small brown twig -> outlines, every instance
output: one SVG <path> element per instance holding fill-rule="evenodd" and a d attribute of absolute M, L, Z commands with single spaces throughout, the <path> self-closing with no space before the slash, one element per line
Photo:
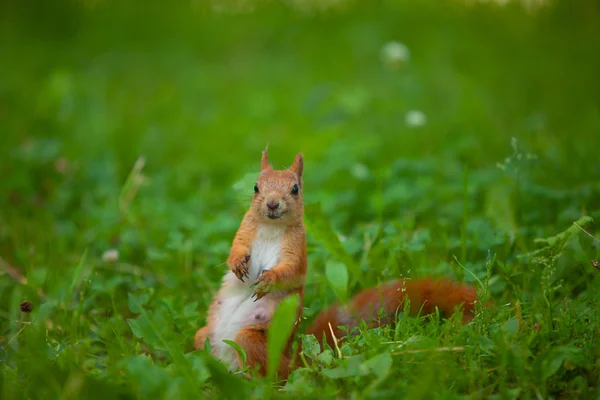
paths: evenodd
<path fill-rule="evenodd" d="M 7 348 L 13 340 L 19 336 L 25 328 L 27 328 L 30 324 L 31 326 L 31 322 L 22 321 L 18 321 L 23 324 L 24 324 L 10 340 L 4 345 L 3 350 Z"/>
<path fill-rule="evenodd" d="M 595 237 L 590 233 L 582 227 L 576 222 L 573 222 L 573 224 L 583 231 L 586 234 L 594 240 L 599 243 L 600 243 L 600 241 L 599 239 Z"/>
<path fill-rule="evenodd" d="M 1 256 L 0 258 L 0 269 L 1 269 L 13 279 L 19 283 L 23 285 L 27 285 L 27 279 L 17 268 L 13 267 L 6 262 Z"/>
<path fill-rule="evenodd" d="M 22 285 L 28 285 L 28 281 L 26 277 L 21 273 L 21 271 L 7 263 L 1 256 L 0 258 L 0 270 L 2 270 L 14 280 Z M 46 295 L 43 290 L 39 288 L 35 288 L 37 294 L 42 297 Z"/>
<path fill-rule="evenodd" d="M 145 165 L 145 158 L 142 156 L 140 156 L 135 163 L 126 181 L 121 193 L 119 197 L 119 206 L 122 213 L 127 215 L 127 211 L 128 207 L 135 197 L 138 191 L 146 179 L 142 173 L 142 171 Z"/>
<path fill-rule="evenodd" d="M 343 358 L 343 356 L 340 349 L 338 345 L 338 340 L 333 331 L 332 326 L 330 322 L 328 322 L 328 324 L 334 343 L 334 345 L 338 354 L 339 359 Z"/>

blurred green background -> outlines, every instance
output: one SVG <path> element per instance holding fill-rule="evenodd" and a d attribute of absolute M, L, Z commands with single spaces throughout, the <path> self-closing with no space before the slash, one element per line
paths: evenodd
<path fill-rule="evenodd" d="M 55 322 L 77 310 L 77 322 L 50 335 L 60 344 L 89 341 L 87 351 L 69 360 L 85 370 L 103 371 L 111 362 L 111 334 L 134 340 L 123 316 L 129 316 L 127 293 L 150 291 L 169 302 L 185 339 L 203 322 L 207 306 L 223 275 L 230 242 L 249 201 L 262 150 L 268 144 L 273 165 L 287 168 L 297 151 L 305 155 L 305 191 L 311 260 L 306 316 L 310 317 L 336 296 L 325 284 L 323 270 L 333 256 L 315 230 L 323 216 L 365 275 L 360 282 L 349 280 L 349 293 L 391 277 L 437 274 L 475 281 L 452 261 L 454 254 L 479 277 L 484 277 L 487 253 L 491 250 L 506 269 L 495 270 L 494 294 L 503 299 L 536 298 L 537 277 L 514 275 L 519 255 L 533 248 L 533 239 L 561 232 L 583 215 L 600 217 L 600 4 L 596 1 L 498 2 L 456 1 L 350 1 L 339 0 L 135 2 L 100 0 L 42 2 L 5 0 L 0 7 L 0 257 L 27 276 L 28 284 L 19 286 L 6 274 L 0 277 L 0 309 L 6 338 L 20 328 L 10 324 L 21 300 L 53 304 Z M 582 241 L 583 249 L 558 269 L 557 279 L 566 277 L 565 291 L 587 292 L 587 282 L 597 279 L 587 263 L 598 251 L 591 240 Z M 91 279 L 79 305 L 69 303 L 83 271 Z M 103 261 L 103 253 L 118 249 L 119 263 Z M 100 314 L 116 323 L 109 329 Z M 143 168 L 131 171 L 142 156 Z"/>

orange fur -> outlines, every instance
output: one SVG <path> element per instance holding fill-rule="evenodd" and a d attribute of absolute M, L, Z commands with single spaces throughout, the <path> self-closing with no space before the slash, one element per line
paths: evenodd
<path fill-rule="evenodd" d="M 463 322 L 468 322 L 473 318 L 474 304 L 476 297 L 475 289 L 469 286 L 457 284 L 444 279 L 438 280 L 423 279 L 425 280 L 396 280 L 383 285 L 363 290 L 353 297 L 345 307 L 335 304 L 331 306 L 319 314 L 307 331 L 308 334 L 314 334 L 321 343 L 324 332 L 328 343 L 333 349 L 334 343 L 329 326 L 329 322 L 338 340 L 346 333 L 338 326 L 345 326 L 349 330 L 364 320 L 369 327 L 373 327 L 386 324 L 394 324 L 396 313 L 403 311 L 404 302 L 407 297 L 410 302 L 410 315 L 419 313 L 423 315 L 435 313 L 436 306 L 444 315 L 450 316 L 458 306 L 463 306 Z M 383 309 L 383 314 L 380 319 L 379 311 Z"/>
<path fill-rule="evenodd" d="M 237 352 L 234 357 L 223 348 L 222 339 L 228 335 L 245 351 L 249 365 L 265 376 L 267 369 L 267 340 L 270 322 L 277 305 L 289 294 L 298 294 L 301 300 L 297 312 L 299 319 L 303 306 L 304 286 L 307 267 L 306 233 L 303 221 L 304 210 L 302 196 L 303 159 L 301 153 L 297 155 L 291 167 L 285 170 L 274 170 L 269 163 L 266 149 L 262 155 L 260 172 L 252 201 L 233 240 L 227 263 L 230 269 L 223 279 L 223 284 L 209 307 L 206 325 L 197 331 L 194 338 L 195 349 L 203 349 L 207 339 L 213 347 L 213 354 L 228 363 L 233 370 L 241 367 L 241 360 Z M 325 332 L 327 344 L 334 346 L 329 323 L 338 339 L 345 333 L 338 326 L 351 328 L 364 320 L 371 327 L 381 324 L 393 324 L 396 310 L 402 311 L 405 298 L 410 298 L 411 315 L 420 311 L 424 314 L 434 313 L 436 307 L 448 315 L 454 312 L 456 307 L 463 305 L 463 321 L 468 322 L 473 316 L 473 304 L 476 297 L 474 288 L 442 280 L 434 281 L 430 280 L 408 281 L 399 280 L 360 292 L 345 306 L 334 304 L 319 314 L 306 333 L 315 335 L 320 342 Z M 289 336 L 277 371 L 281 378 L 286 379 L 290 371 L 291 345 L 297 330 L 297 323 Z M 383 319 L 378 318 L 378 311 L 383 308 L 386 315 Z M 282 239 L 264 239 L 268 237 L 280 234 Z"/>
<path fill-rule="evenodd" d="M 248 321 L 234 321 L 242 327 L 237 331 L 237 325 L 230 330 L 236 332 L 234 341 L 246 352 L 248 364 L 264 375 L 267 369 L 266 343 L 270 321 L 279 302 L 292 293 L 300 296 L 300 303 L 296 316 L 300 318 L 303 302 L 305 277 L 307 264 L 305 230 L 303 219 L 302 183 L 303 161 L 302 155 L 298 154 L 290 168 L 283 170 L 274 170 L 269 163 L 266 149 L 261 158 L 261 169 L 256 186 L 258 190 L 254 195 L 249 209 L 245 214 L 233 241 L 227 263 L 233 275 L 227 274 L 221 288 L 213 300 L 208 311 L 207 324 L 196 332 L 194 343 L 196 349 L 202 349 L 207 338 L 212 345 L 219 344 L 219 339 L 214 337 L 220 332 L 218 328 L 230 324 L 227 319 L 234 316 L 222 313 L 222 309 L 232 293 L 252 308 L 244 309 L 248 314 Z M 282 236 L 276 247 L 277 261 L 270 269 L 255 271 L 251 268 L 253 262 L 259 262 L 264 267 L 264 260 L 257 260 L 252 248 L 260 238 L 259 229 L 276 232 L 280 228 Z M 288 340 L 278 371 L 281 376 L 287 376 L 288 370 L 290 347 L 297 328 L 296 324 Z M 224 357 L 221 349 L 213 349 L 213 355 Z M 241 367 L 241 361 L 238 356 L 235 368 Z M 270 260 L 270 255 L 262 256 Z M 232 306 L 232 313 L 237 309 Z M 270 248 L 264 251 L 274 251 Z"/>
<path fill-rule="evenodd" d="M 266 374 L 267 360 L 267 337 L 264 329 L 258 328 L 255 329 L 251 328 L 243 328 L 237 335 L 235 341 L 237 343 L 244 349 L 247 359 L 248 364 L 257 369 L 259 374 L 264 375 Z"/>

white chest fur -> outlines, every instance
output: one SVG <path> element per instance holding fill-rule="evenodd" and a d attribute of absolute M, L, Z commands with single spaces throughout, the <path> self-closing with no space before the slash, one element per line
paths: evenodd
<path fill-rule="evenodd" d="M 281 243 L 285 229 L 285 226 L 273 225 L 263 225 L 265 224 L 259 226 L 256 236 L 251 249 L 250 269 L 249 273 L 251 280 L 255 280 L 264 271 L 273 268 L 279 260 L 281 248 Z"/>
<path fill-rule="evenodd" d="M 280 258 L 282 240 L 285 230 L 285 226 L 269 225 L 264 224 L 259 226 L 255 239 L 251 248 L 251 254 L 249 272 L 250 279 L 246 279 L 243 284 L 230 270 L 224 278 L 225 282 L 224 289 L 220 298 L 221 303 L 216 318 L 212 335 L 211 342 L 215 348 L 217 357 L 229 365 L 232 370 L 237 364 L 235 350 L 222 340 L 234 340 L 240 329 L 252 323 L 268 321 L 260 319 L 269 314 L 267 299 L 263 298 L 255 302 L 252 289 L 250 287 L 261 273 L 276 266 Z"/>

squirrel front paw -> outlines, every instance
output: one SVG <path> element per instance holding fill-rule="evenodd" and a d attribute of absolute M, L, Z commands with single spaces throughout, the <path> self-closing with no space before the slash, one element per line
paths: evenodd
<path fill-rule="evenodd" d="M 250 254 L 244 254 L 231 258 L 229 264 L 231 269 L 238 279 L 244 282 L 244 277 L 249 279 L 249 262 L 251 257 Z"/>
<path fill-rule="evenodd" d="M 264 272 L 260 275 L 252 286 L 250 286 L 254 288 L 254 295 L 251 297 L 255 297 L 255 302 L 269 293 L 272 292 L 275 286 L 275 276 L 268 271 L 262 271 Z"/>

